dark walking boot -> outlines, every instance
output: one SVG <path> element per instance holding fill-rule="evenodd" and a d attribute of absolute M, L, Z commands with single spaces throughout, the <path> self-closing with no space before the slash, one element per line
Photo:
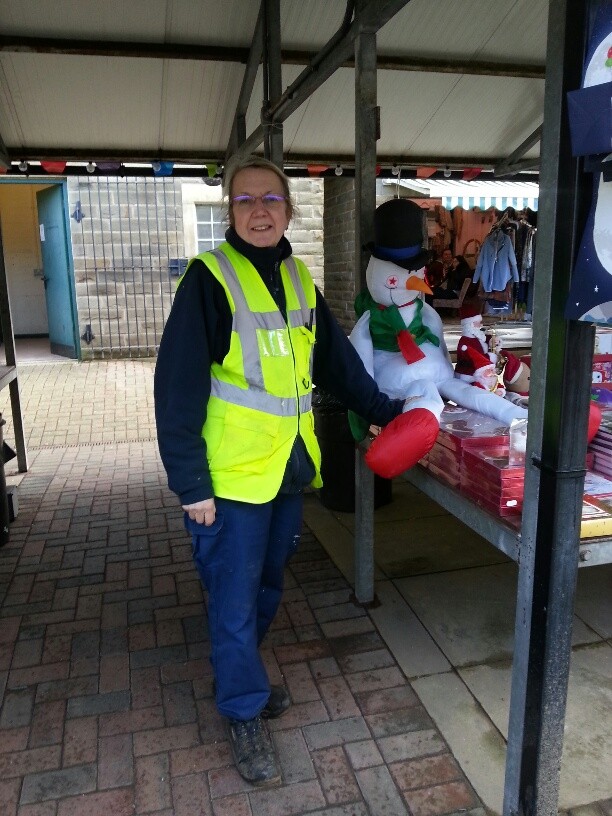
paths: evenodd
<path fill-rule="evenodd" d="M 280 771 L 278 767 L 274 748 L 266 727 L 260 716 L 247 721 L 229 720 L 229 740 L 234 760 L 239 773 L 249 783 L 256 786 L 269 786 L 280 783 L 281 778 Z"/>
<path fill-rule="evenodd" d="M 290 698 L 288 693 L 284 686 L 278 686 L 272 685 L 270 696 L 260 715 L 263 719 L 273 719 L 282 715 L 290 707 Z"/>
<path fill-rule="evenodd" d="M 270 695 L 266 704 L 259 715 L 265 719 L 273 719 L 282 715 L 289 707 L 291 703 L 288 691 L 282 686 L 272 685 Z M 216 683 L 213 678 L 212 686 L 213 694 L 216 695 Z"/>

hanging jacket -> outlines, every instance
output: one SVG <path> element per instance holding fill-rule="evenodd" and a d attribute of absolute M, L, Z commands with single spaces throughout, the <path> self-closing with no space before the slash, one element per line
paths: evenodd
<path fill-rule="evenodd" d="M 487 293 L 494 291 L 504 291 L 509 281 L 518 282 L 519 278 L 515 254 L 510 236 L 506 235 L 501 229 L 496 229 L 486 237 L 481 247 L 473 279 L 474 283 L 481 282 L 483 290 Z"/>
<path fill-rule="evenodd" d="M 304 264 L 291 257 L 281 264 L 280 270 L 286 305 L 286 323 L 261 278 L 248 260 L 225 242 L 216 250 L 198 256 L 225 289 L 233 319 L 230 349 L 222 363 L 213 363 L 211 367 L 211 395 L 202 434 L 206 442 L 209 468 L 215 496 L 254 503 L 268 502 L 278 493 L 293 444 L 298 433 L 304 441 L 310 460 L 315 464 L 314 487 L 321 487 L 320 468 L 321 455 L 315 435 L 311 403 L 312 381 L 312 354 L 316 331 L 315 313 L 316 299 L 314 284 Z"/>

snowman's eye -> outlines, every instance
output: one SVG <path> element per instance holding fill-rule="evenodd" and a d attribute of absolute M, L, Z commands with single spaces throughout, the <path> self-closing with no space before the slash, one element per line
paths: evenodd
<path fill-rule="evenodd" d="M 388 288 L 396 288 L 398 284 L 398 280 L 397 276 L 393 275 L 388 277 L 386 283 Z"/>

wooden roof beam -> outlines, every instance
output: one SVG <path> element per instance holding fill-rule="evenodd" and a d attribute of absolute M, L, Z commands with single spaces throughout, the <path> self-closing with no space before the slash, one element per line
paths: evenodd
<path fill-rule="evenodd" d="M 249 65 L 253 48 L 226 46 L 217 46 L 202 44 L 119 42 L 103 40 L 75 40 L 1 35 L 0 40 L 0 52 L 9 53 L 52 54 L 79 56 L 97 56 L 142 59 L 156 59 L 231 62 Z M 544 79 L 545 65 L 488 60 L 443 59 L 390 54 L 385 55 L 377 54 L 377 66 L 379 70 L 497 76 Z M 301 50 L 283 49 L 281 53 L 283 65 L 311 65 L 317 53 Z M 354 58 L 351 54 L 338 67 L 354 67 Z M 258 20 L 254 35 L 255 41 L 260 24 Z M 260 52 L 256 65 L 262 60 Z"/>

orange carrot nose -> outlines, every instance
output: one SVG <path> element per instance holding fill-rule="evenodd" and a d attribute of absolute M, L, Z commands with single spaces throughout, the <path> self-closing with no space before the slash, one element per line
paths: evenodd
<path fill-rule="evenodd" d="M 415 275 L 408 276 L 406 283 L 406 288 L 410 290 L 420 291 L 431 295 L 433 294 L 432 290 L 424 280 Z"/>

